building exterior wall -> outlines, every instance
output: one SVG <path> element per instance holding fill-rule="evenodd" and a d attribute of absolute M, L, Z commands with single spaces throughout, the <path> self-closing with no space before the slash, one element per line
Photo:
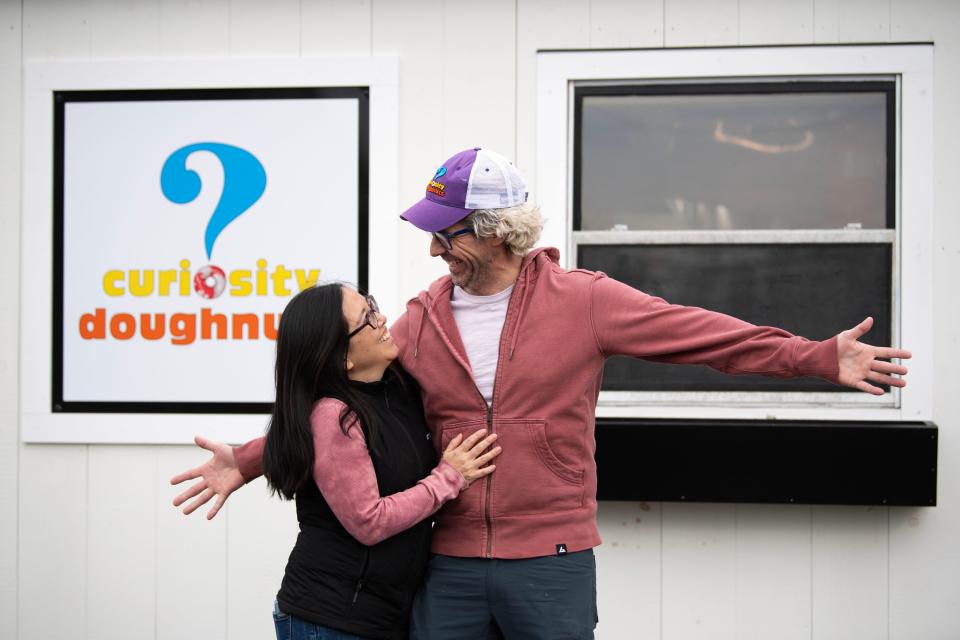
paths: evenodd
<path fill-rule="evenodd" d="M 960 411 L 951 400 L 960 386 L 957 275 L 960 271 L 960 187 L 957 143 L 960 138 L 960 4 L 949 0 L 553 0 L 211 1 L 0 0 L 0 638 L 263 638 L 272 635 L 270 608 L 297 527 L 292 505 L 268 498 L 262 480 L 239 492 L 215 521 L 184 517 L 169 505 L 177 490 L 166 483 L 171 474 L 203 461 L 202 451 L 186 446 L 26 445 L 18 441 L 19 273 L 32 265 L 19 246 L 22 136 L 22 62 L 37 59 L 164 58 L 392 54 L 400 57 L 400 208 L 416 200 L 437 162 L 465 146 L 488 146 L 512 157 L 532 182 L 536 173 L 536 50 L 565 49 L 911 42 L 935 42 L 934 186 L 935 360 L 934 419 L 940 428 L 939 506 L 931 509 L 776 505 L 603 503 L 599 517 L 604 544 L 598 548 L 599 638 L 934 639 L 960 638 L 960 550 L 960 476 Z M 427 259 L 427 237 L 405 224 L 397 238 L 401 299 L 411 296 L 444 270 L 441 262 Z"/>

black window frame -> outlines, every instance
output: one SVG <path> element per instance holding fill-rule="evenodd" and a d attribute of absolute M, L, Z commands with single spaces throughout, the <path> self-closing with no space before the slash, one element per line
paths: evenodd
<path fill-rule="evenodd" d="M 601 96 L 686 95 L 753 95 L 831 93 L 885 93 L 887 120 L 886 126 L 887 148 L 886 193 L 886 229 L 895 229 L 896 203 L 896 157 L 897 91 L 896 82 L 892 80 L 859 80 L 813 81 L 795 80 L 797 81 L 743 82 L 735 81 L 723 82 L 596 85 L 578 85 L 573 88 L 574 104 L 572 211 L 574 232 L 582 230 L 582 206 L 581 199 L 583 98 Z"/>
<path fill-rule="evenodd" d="M 885 95 L 886 119 L 886 152 L 884 229 L 856 230 L 865 236 L 872 231 L 886 232 L 886 239 L 872 241 L 890 245 L 891 265 L 889 276 L 891 284 L 889 336 L 892 343 L 899 330 L 899 231 L 897 227 L 897 212 L 898 124 L 899 120 L 898 97 L 899 86 L 895 77 L 884 76 L 861 78 L 839 77 L 835 78 L 797 79 L 772 78 L 746 81 L 735 79 L 714 78 L 699 80 L 641 82 L 621 81 L 615 83 L 596 81 L 572 84 L 572 155 L 571 213 L 569 245 L 575 266 L 591 268 L 580 263 L 581 247 L 596 245 L 579 237 L 586 234 L 605 235 L 604 244 L 643 245 L 634 241 L 616 239 L 658 232 L 583 231 L 582 175 L 583 171 L 583 107 L 585 98 L 600 96 L 747 95 L 840 93 L 881 93 Z M 616 404 L 631 403 L 632 394 L 654 393 L 661 397 L 689 393 L 715 394 L 711 402 L 723 401 L 724 394 L 751 395 L 760 399 L 763 389 L 722 390 L 652 391 L 640 389 L 629 391 L 614 391 L 604 388 L 601 399 L 615 397 Z M 661 232 L 675 235 L 694 234 L 717 237 L 716 241 L 700 241 L 699 244 L 737 244 L 724 239 L 750 230 L 727 232 L 708 230 Z M 805 403 L 834 404 L 833 400 L 824 399 L 823 390 L 806 394 L 810 397 Z M 805 232 L 810 237 L 810 230 L 785 229 L 771 231 L 773 235 Z M 899 406 L 899 395 L 895 389 L 889 397 L 893 406 Z M 827 396 L 835 396 L 838 404 L 848 404 L 839 397 L 844 394 L 827 392 Z M 846 391 L 850 391 L 839 387 L 835 391 Z M 856 403 L 852 396 L 846 400 Z M 798 388 L 797 394 L 805 394 Z"/>
<path fill-rule="evenodd" d="M 367 290 L 369 277 L 369 248 L 370 86 L 341 86 L 337 87 L 287 87 L 188 89 L 53 90 L 53 264 L 51 400 L 51 413 L 108 413 L 270 414 L 273 403 L 255 402 L 109 401 L 64 401 L 63 333 L 64 241 L 64 168 L 66 104 L 73 103 L 108 102 L 239 100 L 340 99 L 356 99 L 358 108 L 357 164 L 358 178 L 358 287 Z"/>

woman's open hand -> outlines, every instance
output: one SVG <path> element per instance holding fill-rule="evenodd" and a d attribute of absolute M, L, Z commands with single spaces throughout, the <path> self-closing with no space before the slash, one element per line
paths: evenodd
<path fill-rule="evenodd" d="M 452 439 L 443 452 L 442 458 L 457 470 L 466 480 L 466 487 L 476 480 L 492 473 L 495 469 L 495 465 L 487 463 L 501 453 L 501 446 L 491 447 L 497 438 L 497 434 L 491 434 L 485 437 L 486 429 L 481 429 L 464 438 L 462 434 L 458 434 Z"/>

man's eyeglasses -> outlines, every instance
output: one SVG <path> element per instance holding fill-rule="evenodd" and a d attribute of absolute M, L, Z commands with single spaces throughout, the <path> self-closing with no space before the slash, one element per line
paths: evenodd
<path fill-rule="evenodd" d="M 348 339 L 350 339 L 368 325 L 375 330 L 381 326 L 381 321 L 379 313 L 379 308 L 375 299 L 370 295 L 366 295 L 365 299 L 369 307 L 364 314 L 364 320 L 361 325 L 348 334 Z"/>
<path fill-rule="evenodd" d="M 466 227 L 450 233 L 443 231 L 438 231 L 432 232 L 433 237 L 447 250 L 452 250 L 452 239 L 460 235 L 474 232 L 473 227 Z"/>

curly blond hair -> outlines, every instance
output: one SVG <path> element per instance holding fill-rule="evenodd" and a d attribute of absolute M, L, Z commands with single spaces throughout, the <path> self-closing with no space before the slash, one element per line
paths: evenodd
<path fill-rule="evenodd" d="M 496 237 L 501 238 L 514 254 L 522 257 L 526 255 L 539 239 L 544 223 L 539 206 L 531 203 L 526 203 L 512 207 L 495 209 L 476 209 L 466 218 L 466 222 L 473 227 L 478 237 Z"/>

